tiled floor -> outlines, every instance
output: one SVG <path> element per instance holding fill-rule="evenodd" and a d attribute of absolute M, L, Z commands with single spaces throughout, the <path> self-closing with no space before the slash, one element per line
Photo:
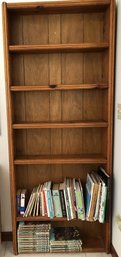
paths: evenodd
<path fill-rule="evenodd" d="M 64 256 L 69 257 L 111 257 L 110 253 L 109 255 L 108 255 L 104 253 L 81 253 L 77 254 L 69 254 L 63 255 L 65 254 L 61 255 L 63 254 L 30 254 L 32 255 L 24 254 L 19 254 L 19 257 L 39 257 L 37 256 L 46 257 L 66 257 Z M 12 243 L 10 242 L 5 242 L 1 244 L 0 251 L 0 257 L 12 257 L 14 256 L 12 252 Z"/>

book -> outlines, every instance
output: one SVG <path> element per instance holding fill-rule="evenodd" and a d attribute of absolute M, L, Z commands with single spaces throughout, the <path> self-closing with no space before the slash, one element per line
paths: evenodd
<path fill-rule="evenodd" d="M 98 192 L 96 205 L 94 213 L 94 221 L 99 220 L 99 215 L 100 205 L 101 197 L 102 183 L 100 177 L 97 173 L 96 171 L 94 174 L 94 175 L 96 179 L 99 186 L 98 188 Z"/>
<path fill-rule="evenodd" d="M 63 217 L 67 217 L 66 208 L 65 200 L 64 195 L 64 183 L 60 183 L 59 188 L 60 200 L 62 212 Z"/>
<path fill-rule="evenodd" d="M 73 198 L 72 200 L 71 188 L 71 184 L 70 183 L 71 179 L 70 178 L 66 178 L 66 186 L 68 194 L 69 203 L 70 213 L 70 219 L 74 219 L 75 216 L 73 210 L 73 204 L 72 202 Z"/>
<path fill-rule="evenodd" d="M 16 195 L 16 203 L 18 215 L 20 213 L 20 209 L 21 195 L 21 189 L 18 189 Z"/>
<path fill-rule="evenodd" d="M 83 192 L 81 183 L 80 179 L 76 180 L 75 179 L 74 187 L 76 200 L 77 214 L 78 219 L 85 220 L 85 210 L 84 203 Z"/>
<path fill-rule="evenodd" d="M 91 207 L 92 198 L 94 187 L 94 183 L 89 173 L 88 172 L 86 181 L 85 194 L 85 201 L 86 215 L 86 219 L 89 220 L 89 218 Z"/>
<path fill-rule="evenodd" d="M 60 199 L 59 188 L 60 185 L 57 183 L 55 184 L 53 184 L 52 191 L 53 201 L 54 209 L 54 213 L 55 217 L 63 217 L 62 212 Z"/>
<path fill-rule="evenodd" d="M 100 206 L 99 217 L 99 221 L 100 223 L 104 223 L 106 219 L 106 215 L 108 215 L 109 203 L 110 186 L 110 177 L 106 172 L 103 167 L 99 167 L 97 172 L 100 177 L 102 181 L 102 188 L 101 195 Z"/>
<path fill-rule="evenodd" d="M 21 191 L 20 204 L 20 209 L 19 207 L 20 211 L 20 214 L 24 214 L 25 213 L 26 203 L 26 199 L 27 189 L 22 189 Z"/>
<path fill-rule="evenodd" d="M 54 216 L 54 210 L 52 197 L 51 192 L 51 186 L 52 182 L 50 181 L 46 182 L 45 181 L 43 189 L 45 194 L 45 198 L 47 209 L 48 217 L 50 217 L 52 219 Z"/>
<path fill-rule="evenodd" d="M 36 188 L 34 187 L 30 196 L 26 209 L 24 215 L 23 214 L 24 217 L 31 216 L 31 213 L 34 205 L 35 197 Z"/>
<path fill-rule="evenodd" d="M 93 221 L 94 219 L 94 215 L 97 201 L 98 193 L 99 185 L 95 177 L 95 176 L 94 172 L 91 172 L 90 175 L 94 184 L 93 191 L 92 190 L 91 204 L 90 202 L 91 206 L 90 209 L 89 218 L 88 216 L 89 221 Z"/>
<path fill-rule="evenodd" d="M 64 195 L 66 208 L 67 218 L 67 220 L 71 220 L 71 212 L 70 208 L 69 197 L 67 187 L 67 182 L 65 177 L 64 182 Z"/>

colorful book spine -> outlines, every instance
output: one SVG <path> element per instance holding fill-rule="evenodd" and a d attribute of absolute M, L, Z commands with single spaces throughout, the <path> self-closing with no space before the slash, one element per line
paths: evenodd
<path fill-rule="evenodd" d="M 79 188 L 79 184 L 80 183 L 76 182 L 76 187 L 75 194 L 76 198 L 77 212 L 78 219 L 85 220 L 85 211 L 83 203 L 83 196 Z"/>
<path fill-rule="evenodd" d="M 24 214 L 25 212 L 25 211 L 26 205 L 25 207 L 26 203 L 26 194 L 27 190 L 25 189 L 24 188 L 21 192 L 21 196 L 20 205 L 20 214 Z"/>
<path fill-rule="evenodd" d="M 63 217 L 62 212 L 60 199 L 59 190 L 57 190 L 53 189 L 52 192 L 53 198 L 54 212 L 55 216 L 58 217 Z"/>
<path fill-rule="evenodd" d="M 51 190 L 47 190 L 47 197 L 49 212 L 49 217 L 52 219 L 54 216 L 54 211 L 52 199 Z"/>
<path fill-rule="evenodd" d="M 60 196 L 60 200 L 62 212 L 63 217 L 67 217 L 66 210 L 66 208 L 64 196 L 64 192 L 61 188 L 59 191 Z"/>
<path fill-rule="evenodd" d="M 17 212 L 20 213 L 20 209 L 21 195 L 21 189 L 19 189 L 18 191 L 17 189 L 16 200 L 17 208 Z"/>
<path fill-rule="evenodd" d="M 100 223 L 104 223 L 105 221 L 106 207 L 107 192 L 107 187 L 104 183 L 102 186 L 101 195 L 100 203 L 99 216 L 99 221 Z"/>

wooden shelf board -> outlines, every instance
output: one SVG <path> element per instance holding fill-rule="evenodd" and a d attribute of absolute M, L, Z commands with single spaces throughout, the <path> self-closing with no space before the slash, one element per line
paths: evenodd
<path fill-rule="evenodd" d="M 64 217 L 60 218 L 55 217 L 52 219 L 48 218 L 50 217 L 40 216 L 33 216 L 35 217 L 32 216 L 28 217 L 18 216 L 17 219 L 17 221 L 27 221 L 31 222 L 38 221 L 65 221 L 68 219 L 66 218 L 62 218 Z"/>
<path fill-rule="evenodd" d="M 81 84 L 65 85 L 61 84 L 57 85 L 53 88 L 51 86 L 47 85 L 40 86 L 38 85 L 39 86 L 35 86 L 27 85 L 29 86 L 15 85 L 10 87 L 11 91 L 16 91 L 14 92 L 19 91 L 47 91 L 64 90 L 76 90 L 93 89 L 107 89 L 108 87 L 107 83 L 100 83 L 98 84 Z"/>
<path fill-rule="evenodd" d="M 107 163 L 107 159 L 101 155 L 97 154 L 92 154 L 88 155 L 85 154 L 81 155 L 58 155 L 36 156 L 20 156 L 15 158 L 14 163 L 16 165 L 22 165 L 43 164 L 95 164 L 93 163 L 100 164 Z"/>
<path fill-rule="evenodd" d="M 101 51 L 108 48 L 109 46 L 109 44 L 105 42 L 106 43 L 89 43 L 71 44 L 60 44 L 36 45 L 10 45 L 9 47 L 9 51 L 13 53 L 36 53 L 41 52 L 39 53 L 57 52 L 76 52 L 80 51 L 82 52 L 87 51 L 85 52 L 92 51 Z"/>
<path fill-rule="evenodd" d="M 72 13 L 88 12 L 95 11 L 99 12 L 103 10 L 110 4 L 110 0 L 86 0 L 76 1 L 72 0 L 73 1 L 57 1 L 51 2 L 53 1 L 44 2 L 38 3 L 40 2 L 26 3 L 7 3 L 7 9 L 12 12 L 22 12 L 26 13 L 30 12 L 46 14 L 53 13 L 63 13 L 67 12 Z"/>
<path fill-rule="evenodd" d="M 81 122 L 77 121 L 72 121 L 74 122 L 70 121 L 66 122 L 61 121 L 59 122 L 26 122 L 16 123 L 12 125 L 13 129 L 38 129 L 55 128 L 104 128 L 108 126 L 108 123 L 103 121 L 83 121 Z"/>

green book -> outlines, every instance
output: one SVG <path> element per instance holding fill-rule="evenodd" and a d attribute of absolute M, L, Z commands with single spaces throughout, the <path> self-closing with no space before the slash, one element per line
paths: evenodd
<path fill-rule="evenodd" d="M 80 180 L 76 181 L 75 180 L 75 185 L 74 187 L 76 200 L 77 214 L 78 219 L 85 220 L 85 209 L 84 205 L 83 192 Z"/>
<path fill-rule="evenodd" d="M 52 192 L 53 200 L 54 209 L 54 213 L 56 217 L 63 217 L 62 212 L 60 199 L 59 188 L 59 184 L 53 184 Z"/>

